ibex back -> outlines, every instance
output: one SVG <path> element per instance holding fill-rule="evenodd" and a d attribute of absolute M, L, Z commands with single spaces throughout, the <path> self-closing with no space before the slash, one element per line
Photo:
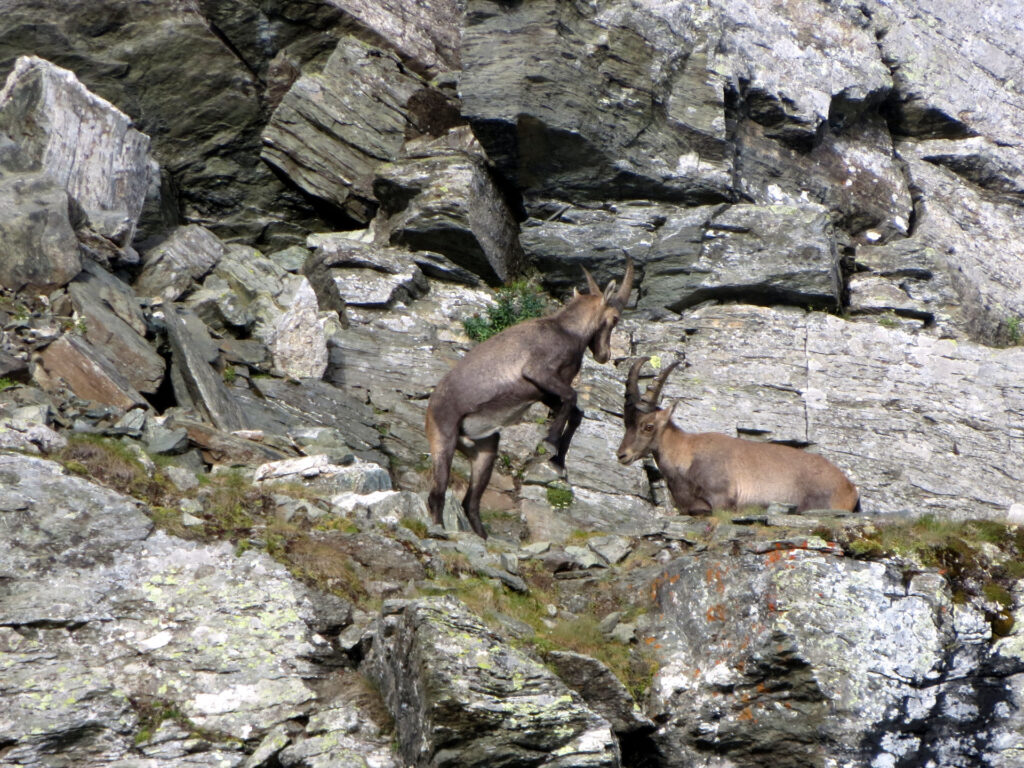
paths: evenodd
<path fill-rule="evenodd" d="M 665 480 L 677 509 L 684 514 L 708 514 L 717 509 L 737 509 L 749 506 L 766 506 L 773 502 L 796 505 L 798 511 L 826 508 L 853 511 L 859 508 L 858 491 L 842 471 L 821 456 L 783 445 L 744 440 L 717 433 L 686 433 L 671 421 L 676 404 L 664 410 L 658 406 L 665 380 L 678 363 L 674 362 L 662 371 L 641 398 L 637 382 L 640 370 L 649 358 L 643 357 L 634 362 L 627 379 L 624 415 L 626 431 L 618 450 L 619 462 L 626 465 L 652 454 Z"/>
<path fill-rule="evenodd" d="M 526 321 L 505 330 L 470 350 L 436 387 L 429 400 L 426 417 L 426 433 L 432 457 L 433 475 L 428 504 L 434 522 L 440 524 L 454 451 L 458 449 L 471 460 L 470 484 L 462 503 L 472 529 L 482 537 L 487 537 L 479 515 L 480 498 L 488 484 L 497 455 L 501 427 L 517 422 L 534 402 L 542 402 L 554 412 L 545 440 L 553 455 L 551 462 L 563 471 L 567 449 L 583 416 L 572 383 L 580 368 L 587 347 L 601 364 L 610 358 L 610 336 L 629 297 L 633 281 L 633 262 L 627 261 L 626 271 L 619 289 L 612 280 L 603 292 L 585 269 L 589 292 L 574 295 L 564 308 L 546 317 Z"/>

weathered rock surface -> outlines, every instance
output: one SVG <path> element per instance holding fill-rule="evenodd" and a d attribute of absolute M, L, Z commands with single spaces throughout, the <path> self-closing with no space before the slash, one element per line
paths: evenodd
<path fill-rule="evenodd" d="M 433 100 L 427 94 L 434 93 L 421 78 L 405 70 L 397 56 L 353 38 L 343 38 L 320 73 L 306 73 L 294 83 L 275 111 L 263 135 L 263 157 L 307 192 L 336 206 L 357 222 L 368 222 L 376 208 L 371 183 L 373 171 L 380 162 L 396 158 L 409 126 L 427 128 L 430 114 L 419 115 L 416 110 L 418 98 L 426 104 Z M 443 103 L 445 98 L 437 92 L 436 99 Z"/>
<path fill-rule="evenodd" d="M 5 505 L 0 567 L 3 577 L 0 640 L 6 692 L 0 714 L 5 736 L 5 760 L 21 765 L 50 765 L 55 754 L 95 765 L 142 759 L 148 764 L 243 765 L 243 741 L 260 742 L 278 729 L 283 735 L 275 752 L 293 742 L 295 752 L 322 753 L 324 761 L 354 754 L 375 754 L 381 765 L 392 765 L 381 730 L 344 695 L 323 708 L 314 682 L 329 675 L 317 660 L 332 656 L 327 640 L 313 628 L 321 626 L 324 609 L 279 566 L 260 553 L 235 557 L 229 544 L 207 547 L 152 533 L 152 525 L 134 501 L 61 472 L 52 462 L 7 454 L 0 458 L 0 497 L 24 499 L 23 505 Z M 307 734 L 284 729 L 285 722 L 314 713 Z M 158 728 L 147 730 L 146 719 L 173 706 L 173 715 Z"/>
<path fill-rule="evenodd" d="M 736 557 L 714 552 L 685 557 L 669 564 L 655 586 L 659 617 L 649 631 L 658 644 L 662 665 L 654 681 L 649 713 L 660 724 L 653 737 L 664 765 L 746 766 L 760 764 L 766 754 L 780 765 L 1012 765 L 1023 749 L 1018 681 L 1024 672 L 1024 657 L 1005 658 L 992 651 L 990 627 L 981 612 L 954 602 L 947 582 L 932 572 L 907 579 L 878 563 L 863 563 L 797 549 Z M 850 651 L 871 648 L 870 654 Z"/>
<path fill-rule="evenodd" d="M 408 764 L 443 766 L 481 766 L 499 764 L 513 766 L 619 766 L 618 750 L 608 722 L 587 708 L 581 699 L 544 667 L 508 646 L 453 600 L 418 600 L 386 609 L 375 637 L 373 655 L 366 663 L 367 671 L 379 684 L 388 707 L 395 713 L 399 751 Z"/>
<path fill-rule="evenodd" d="M 87 90 L 72 73 L 38 57 L 23 57 L 18 59 L 0 95 L 0 132 L 5 132 L 18 142 L 35 167 L 49 172 L 88 216 L 90 225 L 96 232 L 121 246 L 130 245 L 149 185 L 149 137 L 135 129 L 130 118 L 108 102 Z"/>
<path fill-rule="evenodd" d="M 413 249 L 440 253 L 456 264 L 492 283 L 505 282 L 522 270 L 523 254 L 518 238 L 518 227 L 500 191 L 490 177 L 484 160 L 475 152 L 431 150 L 431 145 L 426 145 L 415 154 L 377 168 L 373 189 L 382 206 L 382 217 L 377 226 L 378 238 Z"/>

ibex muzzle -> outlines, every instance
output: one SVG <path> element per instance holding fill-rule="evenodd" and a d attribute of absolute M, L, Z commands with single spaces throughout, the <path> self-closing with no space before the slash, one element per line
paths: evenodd
<path fill-rule="evenodd" d="M 570 442 L 583 417 L 572 383 L 580 369 L 584 352 L 589 348 L 598 363 L 607 362 L 611 355 L 610 337 L 628 300 L 633 282 L 634 267 L 629 259 L 620 288 L 612 280 L 603 292 L 585 268 L 588 293 L 575 293 L 566 306 L 551 315 L 519 323 L 472 348 L 440 382 L 430 397 L 426 417 L 426 433 L 432 457 L 433 475 L 428 504 L 434 522 L 440 524 L 454 450 L 462 451 L 471 461 L 471 480 L 462 504 L 473 530 L 482 537 L 487 537 L 479 516 L 480 500 L 490 478 L 497 454 L 501 427 L 518 421 L 533 402 L 542 402 L 554 412 L 545 440 L 553 454 L 551 462 L 562 471 Z"/>
<path fill-rule="evenodd" d="M 677 509 L 684 514 L 708 514 L 717 509 L 737 509 L 749 506 L 765 506 L 774 502 L 796 505 L 798 511 L 826 508 L 853 511 L 859 509 L 859 493 L 842 471 L 821 456 L 783 445 L 744 440 L 717 433 L 687 433 L 671 422 L 675 404 L 665 410 L 658 406 L 667 375 L 679 364 L 675 361 L 658 374 L 643 396 L 639 392 L 638 381 L 640 370 L 649 358 L 643 357 L 634 362 L 627 378 L 624 411 L 626 431 L 617 452 L 619 461 L 626 465 L 652 454 L 665 479 Z"/>

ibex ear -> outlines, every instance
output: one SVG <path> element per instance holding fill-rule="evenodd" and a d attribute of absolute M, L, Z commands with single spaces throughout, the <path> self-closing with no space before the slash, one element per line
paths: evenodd
<path fill-rule="evenodd" d="M 580 295 L 578 290 L 575 286 L 573 287 L 572 298 L 574 299 L 576 298 Z"/>
<path fill-rule="evenodd" d="M 616 282 L 613 278 L 605 288 L 603 297 L 606 304 L 613 300 L 616 290 Z"/>
<path fill-rule="evenodd" d="M 660 415 L 662 418 L 663 423 L 669 422 L 672 418 L 678 404 L 678 400 L 673 400 L 671 404 L 667 407 L 662 410 Z"/>

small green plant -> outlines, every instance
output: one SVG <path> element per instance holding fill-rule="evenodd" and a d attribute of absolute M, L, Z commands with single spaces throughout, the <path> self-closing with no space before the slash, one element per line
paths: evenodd
<path fill-rule="evenodd" d="M 0 391 L 8 389 L 17 385 L 17 383 L 12 379 L 8 377 L 0 377 Z"/>
<path fill-rule="evenodd" d="M 575 495 L 571 489 L 554 486 L 548 486 L 546 493 L 547 499 L 552 508 L 565 508 L 571 505 Z"/>
<path fill-rule="evenodd" d="M 499 289 L 496 293 L 496 302 L 486 309 L 484 318 L 478 313 L 461 321 L 466 333 L 473 341 L 481 342 L 509 327 L 527 319 L 542 316 L 546 311 L 547 303 L 543 294 L 536 286 L 522 279 Z"/>
<path fill-rule="evenodd" d="M 231 385 L 237 378 L 237 372 L 234 366 L 229 365 L 225 367 L 222 373 L 223 380 L 226 384 Z"/>
<path fill-rule="evenodd" d="M 1024 339 L 1024 332 L 1022 332 L 1021 324 L 1022 322 L 1020 317 L 1010 317 L 1006 322 L 1009 339 L 1012 345 L 1019 345 Z"/>
<path fill-rule="evenodd" d="M 895 328 L 898 324 L 897 315 L 891 310 L 888 312 L 878 316 L 878 324 L 887 328 Z"/>

